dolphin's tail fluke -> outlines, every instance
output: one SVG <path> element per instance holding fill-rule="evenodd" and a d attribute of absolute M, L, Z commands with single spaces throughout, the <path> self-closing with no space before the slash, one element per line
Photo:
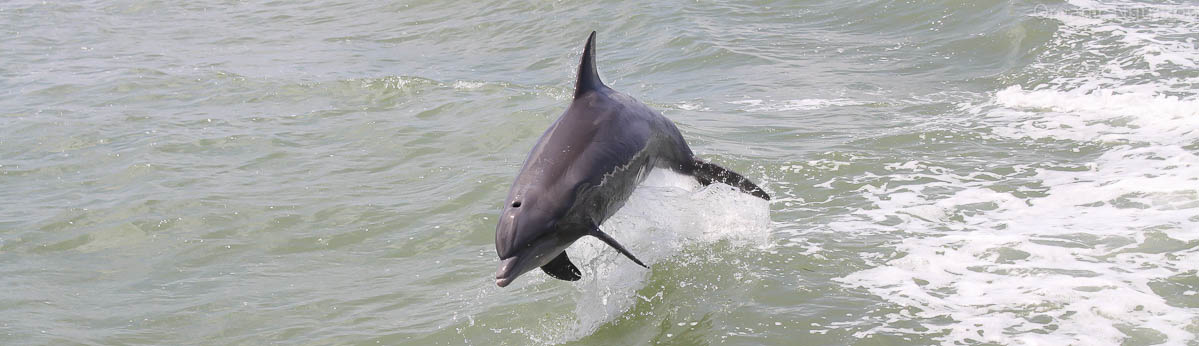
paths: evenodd
<path fill-rule="evenodd" d="M 766 200 L 772 199 L 767 193 L 748 179 L 740 174 L 724 168 L 716 164 L 703 161 L 698 159 L 693 159 L 691 167 L 691 174 L 702 184 L 706 186 L 714 182 L 719 182 L 739 188 L 741 191 Z"/>

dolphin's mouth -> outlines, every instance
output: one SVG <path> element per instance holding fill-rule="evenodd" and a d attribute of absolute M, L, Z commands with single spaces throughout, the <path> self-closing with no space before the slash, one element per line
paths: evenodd
<path fill-rule="evenodd" d="M 530 244 L 515 251 L 511 256 L 501 259 L 495 275 L 497 286 L 504 287 L 510 284 L 517 278 L 530 271 L 544 266 L 560 254 L 572 243 L 574 239 L 567 240 L 555 234 L 539 237 Z"/>
<path fill-rule="evenodd" d="M 513 256 L 506 259 L 501 260 L 496 273 L 496 285 L 500 287 L 506 287 L 520 274 L 515 265 L 521 256 Z"/>

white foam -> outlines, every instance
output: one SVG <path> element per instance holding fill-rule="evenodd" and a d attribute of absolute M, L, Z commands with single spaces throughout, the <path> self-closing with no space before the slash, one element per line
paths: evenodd
<path fill-rule="evenodd" d="M 475 89 L 480 88 L 486 85 L 486 82 L 474 81 L 470 81 L 460 80 L 453 83 L 453 88 L 461 90 Z"/>
<path fill-rule="evenodd" d="M 1131 329 L 1140 329 L 1136 343 L 1159 341 L 1175 346 L 1196 342 L 1195 330 L 1199 311 L 1160 295 L 1153 287 L 1155 283 L 1199 270 L 1199 250 L 1191 242 L 1199 240 L 1199 155 L 1188 147 L 1199 143 L 1199 104 L 1190 77 L 1157 78 L 1147 82 L 1133 78 L 1198 66 L 1199 54 L 1181 33 L 1194 32 L 1194 23 L 1157 24 L 1121 17 L 1118 10 L 1133 3 L 1102 4 L 1090 1 L 1070 1 L 1089 15 L 1057 14 L 1051 17 L 1062 21 L 1058 47 L 1082 46 L 1076 50 L 1111 54 L 1109 65 L 1088 75 L 1056 78 L 1041 86 L 1012 86 L 997 92 L 991 100 L 968 108 L 998 139 L 1090 147 L 1099 151 L 1080 167 L 1056 169 L 1052 163 L 1007 167 L 1016 171 L 1001 179 L 953 173 L 932 162 L 913 161 L 888 167 L 890 179 L 906 181 L 928 178 L 937 182 L 915 185 L 864 187 L 859 191 L 876 205 L 828 226 L 833 230 L 905 234 L 896 248 L 905 255 L 838 279 L 848 286 L 864 289 L 907 311 L 883 316 L 880 325 L 856 335 L 918 332 L 893 326 L 893 322 L 950 318 L 952 323 L 923 325 L 942 343 L 970 343 L 1080 345 L 1128 343 Z M 897 226 L 881 226 L 881 220 L 902 220 Z M 1178 11 L 1176 5 L 1162 5 L 1162 11 Z M 994 186 L 1019 186 L 1012 193 Z"/>
<path fill-rule="evenodd" d="M 1060 139 L 1079 141 L 1147 141 L 1160 143 L 1185 145 L 1199 139 L 1199 100 L 1186 99 L 1151 91 L 1133 91 L 1126 93 L 1117 93 L 1110 89 L 1057 91 L 1053 90 L 1025 90 L 1018 86 L 1012 86 L 997 93 L 997 103 L 1005 108 L 994 110 L 988 115 L 1011 123 L 1015 126 L 999 127 L 994 132 L 1003 136 Z"/>
<path fill-rule="evenodd" d="M 693 177 L 678 174 L 665 169 L 653 170 L 629 199 L 624 207 L 602 225 L 602 229 L 617 239 L 636 256 L 649 266 L 678 255 L 685 246 L 729 240 L 741 246 L 767 247 L 770 232 L 769 203 L 723 184 L 700 187 Z M 619 317 L 639 299 L 636 292 L 646 285 L 650 271 L 637 265 L 600 241 L 585 236 L 568 250 L 572 259 L 583 272 L 582 279 L 574 283 L 576 307 L 574 324 L 568 333 L 555 335 L 554 343 L 572 341 L 591 334 L 601 326 Z"/>
<path fill-rule="evenodd" d="M 836 99 L 802 99 L 778 101 L 769 100 L 751 99 L 727 102 L 729 103 L 744 106 L 743 110 L 751 112 L 776 112 L 800 110 L 814 110 L 838 106 L 846 106 L 859 105 L 863 104 L 862 102 L 841 98 Z"/>
<path fill-rule="evenodd" d="M 936 332 L 949 332 L 944 341 L 978 340 L 998 343 L 1119 344 L 1125 336 L 1116 326 L 1124 325 L 1149 327 L 1176 340 L 1189 340 L 1194 336 L 1185 330 L 1195 315 L 1194 309 L 1171 306 L 1149 288 L 1148 283 L 1195 269 L 1195 264 L 1164 249 L 1144 248 L 1147 236 L 1186 242 L 1199 238 L 1194 220 L 1199 192 L 1193 178 L 1199 177 L 1199 156 L 1177 151 L 1175 160 L 1156 160 L 1146 148 L 1104 154 L 1095 170 L 1080 172 L 1041 170 L 1032 178 L 1050 186 L 1043 198 L 1022 199 L 986 188 L 989 183 L 959 177 L 934 175 L 962 189 L 946 197 L 936 197 L 929 191 L 944 188 L 945 183 L 864 190 L 880 209 L 858 212 L 879 221 L 891 216 L 904 220 L 898 228 L 913 234 L 897 246 L 908 255 L 875 268 L 854 273 L 840 280 L 903 306 L 920 308 L 917 316 L 928 319 L 946 315 L 958 322 L 947 326 L 929 326 Z M 1058 327 L 1047 334 L 1028 333 L 1044 326 L 1028 320 L 1044 313 Z M 843 229 L 880 228 L 869 222 L 844 221 L 830 226 Z M 978 214 L 963 212 L 980 203 L 992 203 L 995 209 Z M 1110 204 L 1130 194 L 1141 206 L 1114 206 Z M 882 326 L 869 333 L 896 331 Z M 1132 174 L 1133 170 L 1165 175 Z M 1194 251 L 1183 257 L 1197 257 Z"/>
<path fill-rule="evenodd" d="M 679 109 L 690 111 L 710 111 L 711 109 L 702 105 L 702 103 L 694 102 L 689 102 L 685 101 L 683 102 L 678 102 L 675 106 Z"/>

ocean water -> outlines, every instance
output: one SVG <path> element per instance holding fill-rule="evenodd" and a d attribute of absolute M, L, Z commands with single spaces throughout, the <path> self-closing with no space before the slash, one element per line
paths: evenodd
<path fill-rule="evenodd" d="M 690 1 L 585 3 L 530 1 L 73 1 L 14 1 L 0 5 L 0 345 L 67 344 L 704 345 L 1198 345 L 1199 334 L 1199 5 L 1189 0 Z M 568 249 L 585 278 L 568 283 L 531 272 L 502 290 L 494 285 L 496 219 L 508 187 L 533 143 L 569 102 L 582 45 L 591 30 L 598 31 L 598 67 L 605 82 L 659 110 L 676 123 L 699 156 L 746 174 L 776 197 L 768 203 L 719 185 L 701 187 L 688 177 L 657 171 L 603 228 L 651 266 L 644 270 L 591 238 Z"/>

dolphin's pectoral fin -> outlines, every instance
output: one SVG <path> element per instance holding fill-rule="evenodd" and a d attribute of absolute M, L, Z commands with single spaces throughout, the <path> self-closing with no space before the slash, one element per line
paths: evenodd
<path fill-rule="evenodd" d="M 581 272 L 569 259 L 565 251 L 564 251 L 541 268 L 545 273 L 554 278 L 567 281 L 576 281 L 581 279 Z"/>
<path fill-rule="evenodd" d="M 648 268 L 648 267 L 633 255 L 612 237 L 597 228 L 594 228 L 589 234 L 601 240 L 615 249 L 637 264 L 643 267 Z"/>
<path fill-rule="evenodd" d="M 695 158 L 692 164 L 692 174 L 700 183 L 706 186 L 714 182 L 719 182 L 739 188 L 741 191 L 766 200 L 772 199 L 767 193 L 748 179 L 740 174 L 724 168 L 716 164 L 703 161 Z"/>

